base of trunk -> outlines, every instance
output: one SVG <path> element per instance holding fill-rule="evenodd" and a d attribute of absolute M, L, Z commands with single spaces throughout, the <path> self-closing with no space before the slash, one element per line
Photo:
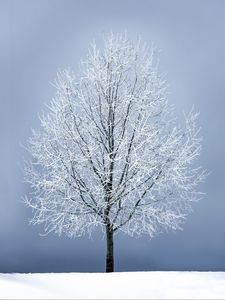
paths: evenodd
<path fill-rule="evenodd" d="M 106 272 L 114 272 L 114 261 L 113 244 L 113 232 L 108 225 L 107 227 L 106 225 L 106 231 L 107 247 L 106 264 Z"/>

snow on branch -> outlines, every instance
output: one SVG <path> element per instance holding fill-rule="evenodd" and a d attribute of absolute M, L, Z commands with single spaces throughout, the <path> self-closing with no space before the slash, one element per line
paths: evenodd
<path fill-rule="evenodd" d="M 92 231 L 97 226 L 110 226 L 113 231 L 122 231 L 131 235 L 148 234 L 152 236 L 164 229 L 180 229 L 185 217 L 191 210 L 191 203 L 198 200 L 201 195 L 196 189 L 199 183 L 204 180 L 206 173 L 201 167 L 195 167 L 194 161 L 201 153 L 201 139 L 196 121 L 198 115 L 192 110 L 185 118 L 186 128 L 176 126 L 173 115 L 173 109 L 167 99 L 167 83 L 157 69 L 156 48 L 143 46 L 140 38 L 135 44 L 124 35 L 115 35 L 111 34 L 106 37 L 104 50 L 100 51 L 94 43 L 91 47 L 86 58 L 82 63 L 83 72 L 78 80 L 70 70 L 59 72 L 55 81 L 56 95 L 48 107 L 48 113 L 40 117 L 41 127 L 40 131 L 34 131 L 28 142 L 28 150 L 32 158 L 25 166 L 25 180 L 31 185 L 32 193 L 24 198 L 26 205 L 32 208 L 34 212 L 32 223 L 45 225 L 46 232 L 64 233 L 70 236 L 79 236 Z"/>

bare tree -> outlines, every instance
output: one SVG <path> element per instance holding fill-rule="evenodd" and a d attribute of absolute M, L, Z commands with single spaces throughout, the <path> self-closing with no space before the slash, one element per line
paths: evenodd
<path fill-rule="evenodd" d="M 97 49 L 95 44 L 91 47 L 86 60 L 82 64 L 82 73 L 78 80 L 71 71 L 67 70 L 59 73 L 55 82 L 57 92 L 49 107 L 49 112 L 41 117 L 41 132 L 34 131 L 28 143 L 28 149 L 32 158 L 25 166 L 25 178 L 32 188 L 31 194 L 24 198 L 25 203 L 34 210 L 32 224 L 44 223 L 46 232 L 64 233 L 70 237 L 92 232 L 97 226 L 101 226 L 106 235 L 107 246 L 106 265 L 106 272 L 114 272 L 113 237 L 115 232 L 122 231 L 130 235 L 148 234 L 151 238 L 156 233 L 169 228 L 180 229 L 187 213 L 191 211 L 191 203 L 200 198 L 195 186 L 205 178 L 205 171 L 190 164 L 200 155 L 201 141 L 196 123 L 197 114 L 193 110 L 185 118 L 184 128 L 176 127 L 173 115 L 173 109 L 167 100 L 167 84 L 158 71 L 154 47 L 143 46 L 139 39 L 134 45 L 125 35 L 108 35 L 105 41 L 105 47 L 102 52 Z"/>

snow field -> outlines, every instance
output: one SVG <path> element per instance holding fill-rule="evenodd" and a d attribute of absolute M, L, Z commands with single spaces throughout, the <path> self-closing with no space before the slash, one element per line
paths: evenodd
<path fill-rule="evenodd" d="M 225 272 L 128 272 L 126 273 L 55 273 L 33 274 L 0 274 L 0 299 L 225 299 Z"/>

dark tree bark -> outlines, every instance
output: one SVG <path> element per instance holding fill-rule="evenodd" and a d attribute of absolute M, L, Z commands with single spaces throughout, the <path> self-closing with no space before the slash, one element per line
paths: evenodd
<path fill-rule="evenodd" d="M 106 272 L 114 272 L 114 255 L 113 238 L 113 230 L 112 230 L 110 225 L 106 225 L 106 240 L 107 244 L 106 255 Z"/>

